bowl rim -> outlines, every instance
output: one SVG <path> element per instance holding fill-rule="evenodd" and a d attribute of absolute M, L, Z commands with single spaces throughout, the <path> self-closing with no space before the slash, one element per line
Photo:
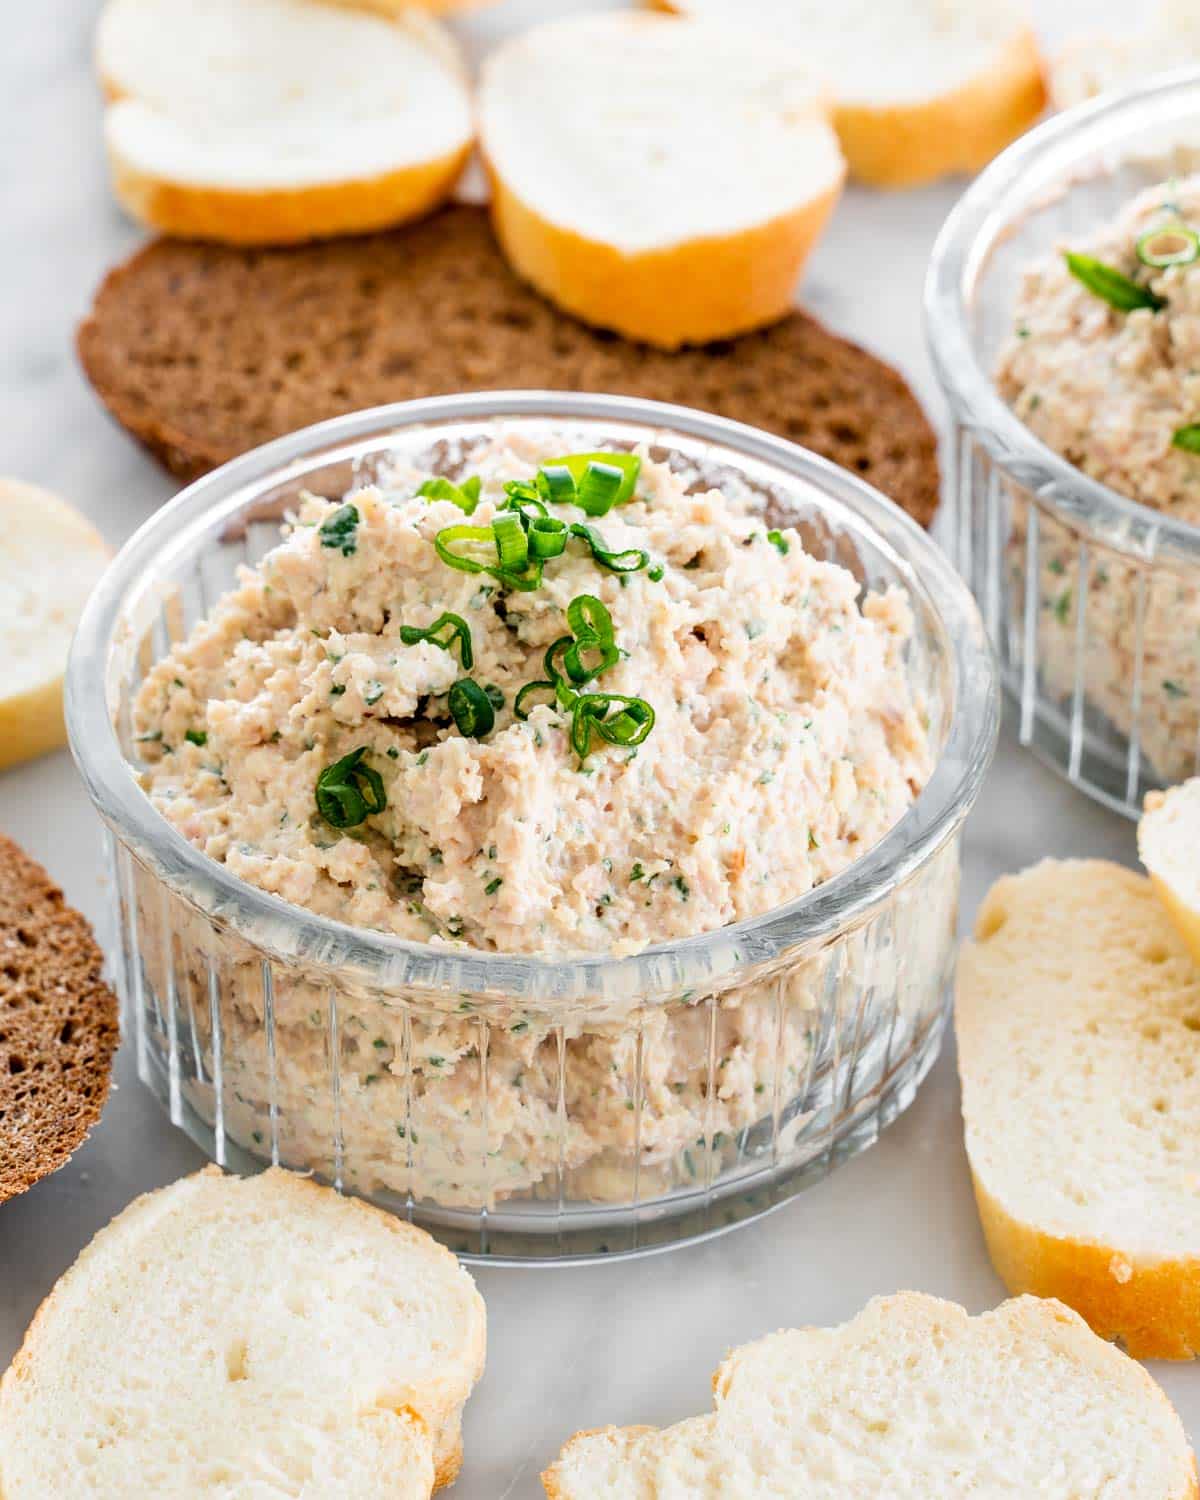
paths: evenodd
<path fill-rule="evenodd" d="M 1135 123 L 1144 128 L 1190 113 L 1200 117 L 1200 65 L 1154 75 L 1151 80 L 1102 96 L 1052 116 L 1010 145 L 973 181 L 947 217 L 935 241 L 926 273 L 923 302 L 926 340 L 939 383 L 956 417 L 966 423 L 999 466 L 1067 519 L 1102 534 L 1107 546 L 1143 557 L 1174 557 L 1190 563 L 1200 562 L 1200 525 L 1173 518 L 1092 478 L 1033 434 L 998 392 L 990 372 L 981 364 L 968 328 L 966 285 L 1004 236 L 1011 219 L 1000 220 L 1000 208 L 1007 196 L 1058 158 L 1067 167 L 1070 156 L 1121 144 Z M 1065 171 L 1060 185 L 1069 186 Z"/>
<path fill-rule="evenodd" d="M 108 827 L 168 887 L 262 954 L 315 967 L 329 966 L 373 985 L 506 992 L 526 1002 L 634 992 L 703 983 L 857 925 L 953 835 L 974 803 L 996 746 L 1000 711 L 998 673 L 978 609 L 963 581 L 927 534 L 896 505 L 860 478 L 797 445 L 728 419 L 639 398 L 530 390 L 438 396 L 380 406 L 317 423 L 252 450 L 191 483 L 143 523 L 114 558 L 86 604 L 73 644 L 66 676 L 66 716 L 71 749 L 91 799 Z M 518 418 L 624 422 L 678 435 L 719 444 L 737 457 L 771 465 L 856 514 L 934 607 L 951 654 L 953 709 L 945 743 L 924 790 L 887 834 L 845 870 L 798 898 L 733 924 L 621 956 L 580 953 L 557 957 L 503 954 L 418 942 L 317 915 L 247 883 L 185 839 L 152 805 L 121 751 L 106 699 L 106 660 L 127 592 L 162 545 L 250 484 L 279 479 L 333 445 L 438 422 Z"/>

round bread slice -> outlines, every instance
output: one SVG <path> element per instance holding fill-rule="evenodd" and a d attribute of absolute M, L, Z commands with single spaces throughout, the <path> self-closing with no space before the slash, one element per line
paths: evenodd
<path fill-rule="evenodd" d="M 189 479 L 265 441 L 322 419 L 384 403 L 459 391 L 524 388 L 607 392 L 680 403 L 758 426 L 802 444 L 860 474 L 925 524 L 932 518 L 939 491 L 935 435 L 899 373 L 801 313 L 734 341 L 670 353 L 601 334 L 559 313 L 512 275 L 497 249 L 483 209 L 459 205 L 392 234 L 261 252 L 159 240 L 108 275 L 77 338 L 85 372 L 114 416 L 182 478 Z"/>
<path fill-rule="evenodd" d="M 797 279 L 840 194 L 845 169 L 823 102 L 804 63 L 749 33 L 643 13 L 617 12 L 568 18 L 539 26 L 504 43 L 484 63 L 479 86 L 480 141 L 491 183 L 493 220 L 502 246 L 514 269 L 548 297 L 583 320 L 665 348 L 730 336 L 783 317 L 792 302 Z"/>
<path fill-rule="evenodd" d="M 1145 877 L 1104 861 L 1045 861 L 993 885 L 978 913 L 974 941 L 965 945 L 959 961 L 955 1006 L 966 1147 L 987 1243 L 994 1265 L 1010 1290 L 1065 1300 L 1104 1337 L 1117 1338 L 1138 1358 L 1191 1359 L 1200 1347 L 1200 973 Z"/>
<path fill-rule="evenodd" d="M 22 1192 L 66 1162 L 98 1121 L 109 1093 L 112 1061 L 118 1041 L 117 999 L 102 978 L 103 956 L 85 919 L 66 904 L 62 893 L 43 869 L 10 840 L 0 834 L 0 1202 Z"/>
<path fill-rule="evenodd" d="M 918 1497 L 923 1500 L 1042 1495 L 1084 1500 L 1196 1500 L 1196 1468 L 1181 1421 L 1145 1369 L 1094 1336 L 1079 1317 L 1059 1303 L 1020 1297 L 974 1319 L 954 1303 L 910 1292 L 875 1299 L 842 1327 L 779 1331 L 730 1353 L 714 1376 L 714 1412 L 665 1428 L 609 1428 L 575 1435 L 542 1479 L 549 1500 L 647 1500 L 647 1496 L 721 1500 L 792 1496 L 812 1500 L 848 1500 L 852 1497 Z"/>
<path fill-rule="evenodd" d="M 1200 776 L 1165 792 L 1153 791 L 1146 795 L 1143 816 L 1138 825 L 1138 852 L 1157 893 L 1196 962 L 1200 966 Z"/>
<path fill-rule="evenodd" d="M 474 134 L 464 69 L 451 36 L 427 15 L 411 9 L 389 17 L 312 0 L 109 0 L 97 33 L 97 67 L 108 98 L 104 133 L 117 197 L 135 219 L 171 234 L 245 244 L 284 243 L 378 228 L 423 215 L 448 196 L 467 161 Z"/>
<path fill-rule="evenodd" d="M 432 1487 L 452 1482 L 460 1464 L 461 1408 L 484 1368 L 485 1309 L 469 1275 L 426 1232 L 281 1168 L 244 1180 L 210 1168 L 138 1199 L 97 1235 L 43 1303 L 0 1387 L 0 1491 L 6 1500 L 38 1500 L 60 1492 L 65 1454 L 90 1500 L 125 1500 L 131 1496 L 229 1495 L 264 1500 L 353 1496 L 357 1500 L 427 1500 Z"/>
<path fill-rule="evenodd" d="M 13 479 L 0 479 L 0 647 L 6 666 L 0 690 L 0 769 L 65 743 L 62 703 L 63 677 L 72 636 L 87 597 L 111 556 L 106 543 L 83 516 L 50 491 Z"/>
<path fill-rule="evenodd" d="M 917 185 L 950 173 L 976 171 L 1037 120 L 1046 102 L 1038 44 L 1017 0 L 845 0 L 834 6 L 823 0 L 659 0 L 660 7 L 693 17 L 739 23 L 769 39 L 776 49 L 796 48 L 832 91 L 834 123 L 852 175 L 863 182 L 890 187 Z"/>

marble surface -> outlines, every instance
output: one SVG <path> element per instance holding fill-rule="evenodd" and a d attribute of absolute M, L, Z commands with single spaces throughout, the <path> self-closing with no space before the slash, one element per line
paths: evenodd
<path fill-rule="evenodd" d="M 477 1273 L 491 1319 L 488 1371 L 466 1414 L 466 1465 L 454 1493 L 458 1500 L 535 1500 L 538 1473 L 572 1430 L 612 1422 L 668 1422 L 708 1407 L 710 1373 L 728 1347 L 782 1325 L 842 1321 L 873 1294 L 917 1287 L 984 1310 L 1004 1294 L 988 1263 L 972 1201 L 963 1149 L 952 1047 L 948 1047 L 912 1108 L 873 1149 L 765 1220 L 708 1244 L 637 1262 L 550 1271 L 483 1269 Z M 95 0 L 43 0 L 8 29 L 0 63 L 0 371 L 0 470 L 54 487 L 89 512 L 112 543 L 119 543 L 173 491 L 171 481 L 107 419 L 80 375 L 72 351 L 73 330 L 98 279 L 141 235 L 120 216 L 107 191 L 89 55 Z M 65 1169 L 0 1210 L 0 1366 L 8 1361 L 39 1301 L 93 1233 L 135 1195 L 201 1165 L 201 1153 L 171 1128 L 137 1080 L 128 1048 L 118 1059 L 116 1091 L 95 1134 Z M 919 293 L 928 247 L 961 185 L 896 196 L 849 194 L 811 268 L 804 295 L 817 314 L 900 365 L 939 418 L 940 407 L 922 342 Z M 1008 731 L 965 838 L 964 928 L 990 881 L 1043 855 L 1092 855 L 1134 862 L 1133 826 L 1085 800 L 1017 748 Z M 0 774 L 0 826 L 46 864 L 79 907 L 107 931 L 98 826 L 67 753 Z M 563 6 L 510 0 L 468 22 L 468 39 L 476 50 L 507 27 Z M 1153 1368 L 1200 1442 L 1200 1370 L 1160 1364 Z M 1070 18 L 1067 0 L 1045 17 L 1061 26 Z M 1095 18 L 1098 6 L 1068 2 L 1078 13 Z"/>

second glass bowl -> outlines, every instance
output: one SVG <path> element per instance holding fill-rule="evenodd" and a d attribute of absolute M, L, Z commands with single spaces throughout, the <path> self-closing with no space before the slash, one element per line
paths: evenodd
<path fill-rule="evenodd" d="M 1145 790 L 1183 780 L 1200 769 L 1200 529 L 1140 505 L 1090 478 L 1035 437 L 999 395 L 991 376 L 1001 347 L 1010 334 L 1019 282 L 1025 267 L 1112 220 L 1136 193 L 1176 172 L 1195 171 L 1200 155 L 1200 70 L 1191 69 L 1118 97 L 1056 116 L 1011 147 L 974 182 L 949 218 L 935 246 L 926 287 L 927 332 L 935 366 L 953 417 L 947 492 L 957 564 L 982 607 L 1007 688 L 1019 707 L 1019 735 L 1089 795 L 1130 816 L 1139 816 Z"/>
<path fill-rule="evenodd" d="M 142 1078 L 187 1131 L 220 1162 L 246 1169 L 272 1161 L 307 1170 L 425 1224 L 460 1253 L 528 1262 L 638 1251 L 713 1232 L 770 1208 L 871 1140 L 910 1100 L 937 1053 L 955 947 L 960 832 L 994 749 L 999 711 L 993 665 L 977 610 L 954 572 L 916 525 L 855 477 L 787 443 L 722 420 L 641 400 L 527 393 L 435 398 L 348 416 L 277 441 L 200 480 L 148 522 L 123 550 L 84 613 L 69 671 L 67 708 L 73 752 L 106 825 L 122 938 L 120 984 Z M 319 917 L 246 884 L 184 840 L 139 788 L 130 707 L 150 666 L 191 630 L 237 573 L 279 541 L 279 519 L 305 489 L 338 496 L 390 458 L 437 461 L 502 433 L 552 433 L 583 451 L 645 444 L 704 484 L 738 483 L 777 520 L 800 527 L 808 550 L 851 569 L 863 587 L 902 586 L 916 617 L 906 665 L 927 706 L 936 767 L 920 798 L 883 840 L 836 878 L 756 919 L 620 959 L 515 957 L 413 943 Z"/>

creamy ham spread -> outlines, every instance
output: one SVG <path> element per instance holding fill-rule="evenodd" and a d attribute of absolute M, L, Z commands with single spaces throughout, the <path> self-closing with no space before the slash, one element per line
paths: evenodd
<path fill-rule="evenodd" d="M 142 781 L 154 804 L 187 838 L 244 880 L 319 914 L 406 937 L 509 953 L 624 953 L 754 916 L 802 894 L 844 868 L 895 823 L 928 777 L 931 751 L 903 662 L 911 615 L 901 592 L 865 595 L 847 569 L 808 555 L 796 530 L 773 531 L 752 509 L 715 489 L 693 490 L 670 466 L 643 458 L 634 497 L 595 520 L 571 503 L 549 507 L 561 521 L 594 524 L 608 553 L 645 551 L 649 565 L 624 574 L 607 570 L 582 538 L 545 563 L 541 586 L 521 592 L 485 573 L 456 571 L 434 548 L 435 535 L 457 525 L 488 528 L 505 500 L 504 481 L 531 478 L 548 455 L 516 439 L 472 456 L 483 490 L 469 518 L 453 501 L 415 494 L 423 475 L 401 474 L 343 499 L 308 499 L 280 542 L 146 678 L 136 705 L 136 730 L 147 764 Z M 609 743 L 597 734 L 583 759 L 571 745 L 571 716 L 545 692 L 523 719 L 513 711 L 519 689 L 545 676 L 545 650 L 568 631 L 567 607 L 582 594 L 603 602 L 620 657 L 585 688 L 650 705 L 655 725 L 640 744 Z M 321 772 L 357 751 L 387 803 L 350 827 L 331 826 L 315 801 Z M 451 685 L 468 675 L 497 705 L 488 731 L 465 734 L 449 710 Z M 427 627 L 448 611 L 468 626 L 474 666 L 466 673 L 457 646 L 401 639 L 402 628 Z"/>
<path fill-rule="evenodd" d="M 1150 294 L 1157 305 L 1127 309 L 1114 305 L 1071 272 L 1062 252 L 1029 267 L 1017 298 L 1012 333 L 1003 346 L 996 373 L 998 389 L 1031 431 L 1083 471 L 1128 497 L 1179 521 L 1200 525 L 1200 456 L 1185 436 L 1200 420 L 1200 258 L 1163 268 L 1146 265 L 1137 250 L 1187 249 L 1187 237 L 1200 229 L 1200 176 L 1153 187 L 1133 200 L 1115 221 L 1073 238 L 1066 250 L 1087 255 Z M 1139 569 L 1103 548 L 1093 547 L 1086 579 L 1081 576 L 1077 534 L 1044 514 L 1039 540 L 1038 641 L 1042 681 L 1049 692 L 1065 699 L 1073 694 L 1077 677 L 1078 609 L 1086 596 L 1085 647 L 1079 668 L 1088 702 L 1125 736 L 1137 730 L 1142 753 L 1164 780 L 1180 780 L 1195 769 L 1200 721 L 1200 591 L 1188 575 L 1161 564 Z M 1016 625 L 1024 618 L 1025 500 L 1014 493 L 1014 533 L 1010 555 Z M 1187 232 L 1173 238 L 1167 231 L 1180 224 Z"/>

